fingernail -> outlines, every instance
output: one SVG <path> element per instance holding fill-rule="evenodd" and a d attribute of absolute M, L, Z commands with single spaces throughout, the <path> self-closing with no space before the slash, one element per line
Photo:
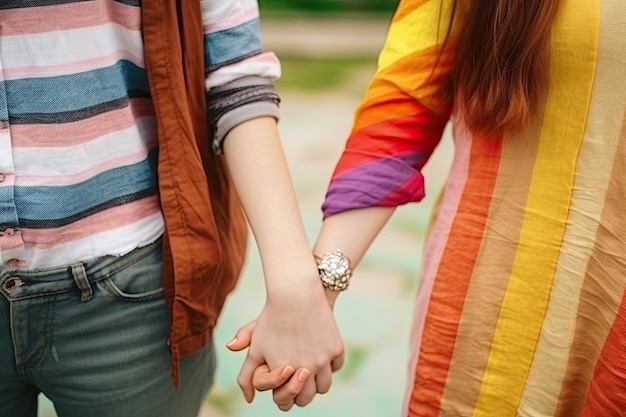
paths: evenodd
<path fill-rule="evenodd" d="M 237 338 L 236 337 L 234 338 L 226 344 L 227 347 L 231 347 L 233 345 L 237 342 Z"/>
<path fill-rule="evenodd" d="M 297 377 L 299 382 L 305 382 L 308 378 L 310 374 L 310 371 L 307 369 L 301 369 L 299 372 Z"/>
<path fill-rule="evenodd" d="M 287 366 L 282 370 L 281 375 L 284 379 L 285 378 L 289 376 L 293 373 L 294 369 L 292 366 Z"/>

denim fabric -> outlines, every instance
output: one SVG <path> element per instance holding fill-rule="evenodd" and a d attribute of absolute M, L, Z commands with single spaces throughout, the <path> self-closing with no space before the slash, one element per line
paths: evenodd
<path fill-rule="evenodd" d="M 161 246 L 158 242 L 120 257 L 104 257 L 92 262 L 80 263 L 63 268 L 25 272 L 0 268 L 0 359 L 0 416 L 36 417 L 37 396 L 41 391 L 53 402 L 59 417 L 196 417 L 202 401 L 212 383 L 215 365 L 213 346 L 207 346 L 195 355 L 183 358 L 181 362 L 181 384 L 179 390 L 174 387 L 171 378 L 170 358 L 166 344 L 169 330 L 169 316 L 164 300 L 161 279 Z"/>

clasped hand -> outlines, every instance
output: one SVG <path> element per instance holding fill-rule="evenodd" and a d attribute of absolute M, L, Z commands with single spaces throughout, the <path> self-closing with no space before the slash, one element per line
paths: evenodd
<path fill-rule="evenodd" d="M 249 347 L 247 354 L 238 377 L 238 383 L 247 402 L 253 401 L 255 391 L 273 390 L 273 399 L 280 410 L 287 411 L 295 405 L 304 406 L 310 403 L 317 393 L 323 394 L 329 390 L 332 382 L 332 372 L 341 368 L 344 358 L 344 346 L 331 307 L 326 299 L 323 288 L 318 284 L 314 287 L 289 296 L 269 298 L 257 320 L 239 329 L 235 337 L 227 346 L 230 350 L 239 351 Z"/>

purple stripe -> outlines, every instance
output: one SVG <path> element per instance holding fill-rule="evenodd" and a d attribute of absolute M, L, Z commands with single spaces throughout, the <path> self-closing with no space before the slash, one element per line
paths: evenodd
<path fill-rule="evenodd" d="M 384 205 L 398 205 L 413 201 L 420 201 L 424 195 L 424 180 L 422 175 L 415 167 L 422 167 L 426 160 L 425 154 L 420 152 L 407 154 L 394 157 L 380 159 L 358 166 L 343 173 L 334 178 L 330 183 L 322 209 L 324 217 L 344 211 L 352 209 Z M 398 192 L 402 186 L 403 191 L 395 195 L 393 200 L 384 204 L 390 194 Z M 409 187 L 405 187 L 407 183 L 411 183 Z"/>

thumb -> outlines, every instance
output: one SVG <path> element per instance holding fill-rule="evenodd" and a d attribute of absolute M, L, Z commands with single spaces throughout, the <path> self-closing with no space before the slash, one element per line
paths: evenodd
<path fill-rule="evenodd" d="M 255 320 L 243 327 L 238 330 L 234 338 L 226 344 L 227 348 L 232 351 L 240 351 L 249 347 L 251 340 L 252 334 L 254 330 L 256 324 L 256 320 Z"/>

